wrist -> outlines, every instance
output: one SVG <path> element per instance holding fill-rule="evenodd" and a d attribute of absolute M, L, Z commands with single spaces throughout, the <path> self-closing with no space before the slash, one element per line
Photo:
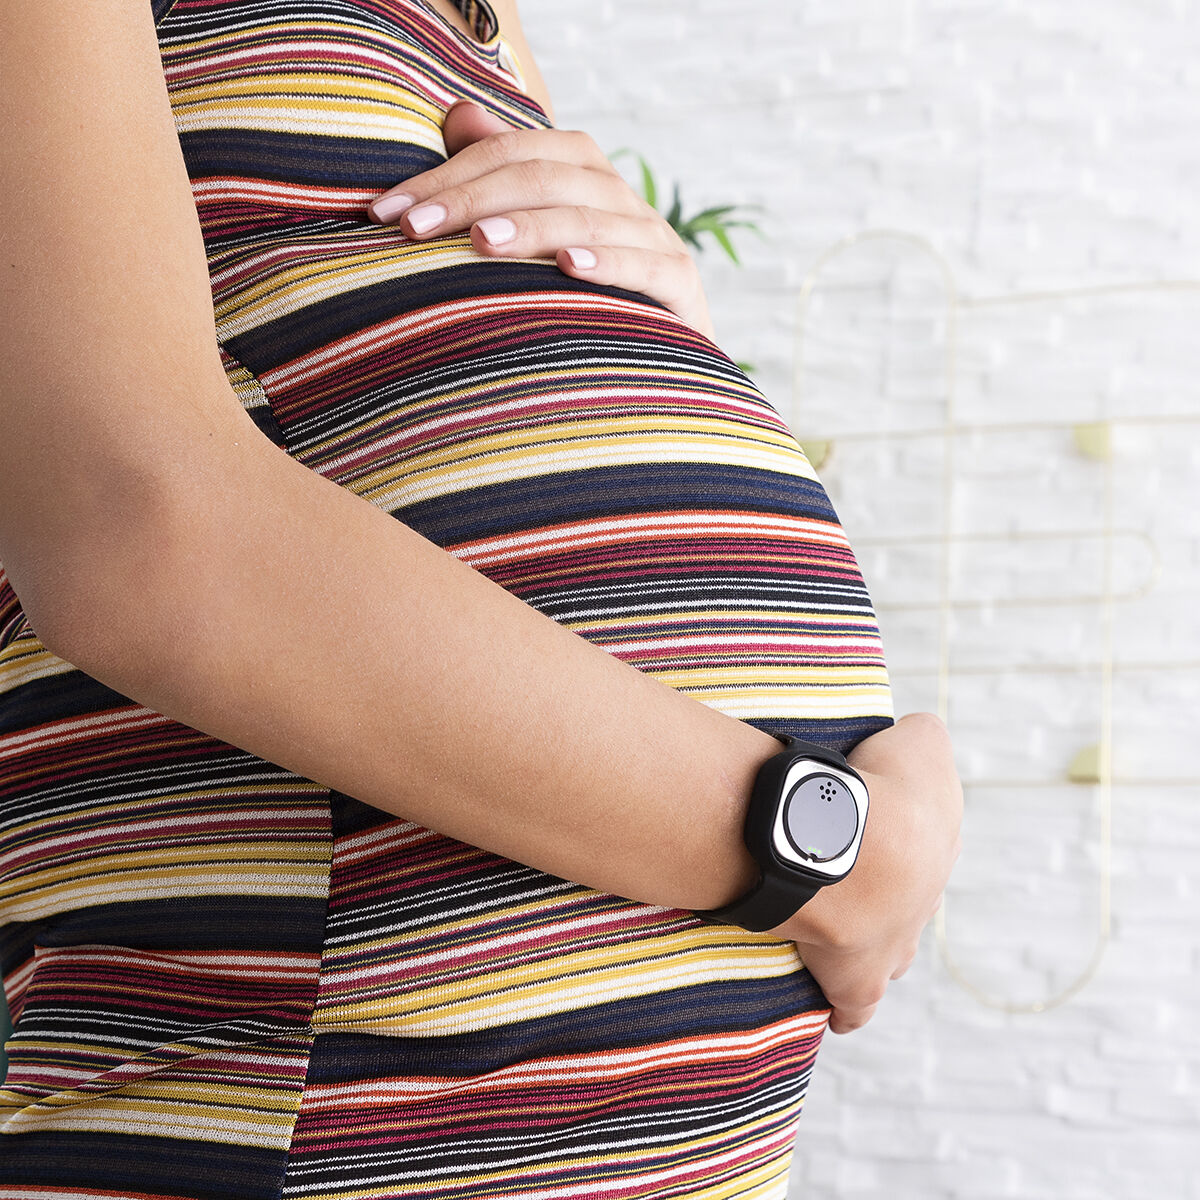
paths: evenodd
<path fill-rule="evenodd" d="M 840 753 L 818 744 L 788 737 L 783 748 L 758 767 L 743 825 L 743 841 L 756 867 L 754 883 L 728 903 L 699 913 L 708 920 L 733 924 L 752 931 L 767 931 L 785 925 L 824 890 L 844 881 L 856 863 L 867 822 L 869 799 L 866 783 Z"/>
<path fill-rule="evenodd" d="M 729 731 L 730 735 L 718 758 L 718 785 L 722 800 L 714 821 L 708 861 L 696 880 L 694 894 L 684 907 L 699 911 L 723 907 L 744 895 L 758 883 L 761 873 L 745 842 L 746 818 L 755 781 L 762 766 L 784 748 L 777 738 L 739 720 Z"/>
<path fill-rule="evenodd" d="M 897 902 L 905 881 L 903 859 L 889 859 L 890 852 L 908 844 L 909 831 L 897 825 L 895 819 L 896 784 L 887 777 L 856 768 L 871 796 L 871 813 L 854 868 L 843 880 L 824 888 L 789 920 L 779 927 L 778 935 L 806 946 L 837 952 L 860 948 L 878 934 L 879 927 L 886 923 L 890 899 Z"/>

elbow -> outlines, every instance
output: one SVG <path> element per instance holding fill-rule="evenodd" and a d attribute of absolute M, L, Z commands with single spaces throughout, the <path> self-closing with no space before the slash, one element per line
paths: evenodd
<path fill-rule="evenodd" d="M 18 557 L 8 574 L 30 625 L 48 651 L 122 694 L 136 695 L 145 679 L 170 669 L 172 648 L 171 613 L 179 611 L 178 589 L 185 577 L 167 566 L 167 554 L 159 524 L 143 519 L 113 528 L 93 529 L 86 535 Z"/>
<path fill-rule="evenodd" d="M 124 438 L 49 458 L 44 469 L 32 468 L 5 489 L 0 517 L 0 559 L 33 629 L 49 651 L 123 694 L 140 700 L 186 661 L 212 651 L 197 628 L 218 632 L 224 615 L 226 575 L 214 577 L 213 565 L 229 558 L 241 532 L 238 521 L 249 501 L 242 498 L 248 483 L 284 457 L 257 432 L 242 408 L 225 396 L 210 403 L 203 392 L 204 403 L 132 430 Z"/>
<path fill-rule="evenodd" d="M 82 575 L 72 585 L 26 613 L 40 642 L 49 652 L 124 695 L 138 692 L 138 681 L 147 673 L 167 668 L 164 654 L 167 644 L 151 621 L 144 591 L 114 588 L 112 579 L 92 582 Z"/>

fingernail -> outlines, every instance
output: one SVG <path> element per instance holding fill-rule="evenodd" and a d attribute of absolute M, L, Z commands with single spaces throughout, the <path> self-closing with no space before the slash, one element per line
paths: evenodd
<path fill-rule="evenodd" d="M 566 252 L 574 268 L 578 270 L 590 270 L 596 267 L 598 261 L 596 255 L 591 251 L 585 248 L 567 248 Z"/>
<path fill-rule="evenodd" d="M 376 200 L 371 206 L 372 212 L 376 219 L 382 222 L 390 221 L 400 216 L 414 204 L 414 198 L 403 193 L 395 193 Z"/>
<path fill-rule="evenodd" d="M 430 204 L 412 209 L 409 213 L 409 223 L 414 232 L 419 234 L 430 232 L 442 224 L 448 216 L 446 208 L 438 204 Z"/>
<path fill-rule="evenodd" d="M 516 227 L 512 221 L 504 217 L 492 217 L 479 220 L 476 224 L 486 240 L 490 245 L 497 246 L 512 241 L 516 235 Z"/>

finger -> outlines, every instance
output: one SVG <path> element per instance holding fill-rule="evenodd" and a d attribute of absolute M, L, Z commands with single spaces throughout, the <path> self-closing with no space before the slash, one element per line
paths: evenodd
<path fill-rule="evenodd" d="M 556 260 L 561 270 L 573 277 L 642 293 L 673 311 L 704 335 L 711 338 L 713 334 L 703 290 L 694 262 L 684 250 L 659 250 L 622 246 L 603 246 L 587 247 L 571 246 L 558 251 Z"/>
<path fill-rule="evenodd" d="M 473 242 L 480 253 L 524 257 L 554 257 L 563 247 L 608 246 L 674 254 L 683 248 L 672 228 L 659 218 L 616 212 L 587 205 L 568 205 L 549 208 L 508 212 L 500 216 L 482 218 L 473 227 Z"/>
<path fill-rule="evenodd" d="M 852 1032 L 865 1026 L 873 1016 L 878 1006 L 873 1005 L 854 1008 L 835 1008 L 831 1015 L 829 1025 L 831 1032 L 841 1035 Z"/>
<path fill-rule="evenodd" d="M 464 231 L 477 221 L 493 216 L 550 209 L 573 209 L 643 216 L 639 201 L 620 178 L 571 165 L 536 159 L 505 165 L 484 176 L 438 192 L 409 208 L 399 220 L 402 230 L 417 239 Z"/>
<path fill-rule="evenodd" d="M 409 206 L 423 202 L 496 173 L 506 167 L 539 162 L 589 170 L 621 185 L 621 178 L 590 137 L 574 131 L 510 129 L 489 135 L 470 143 L 439 166 L 414 176 L 372 200 L 367 210 L 372 219 L 390 224 Z M 627 198 L 638 199 L 627 184 L 623 186 Z M 462 120 L 469 128 L 476 119 L 469 114 Z M 456 136 L 461 132 L 456 121 Z"/>
<path fill-rule="evenodd" d="M 443 136 L 448 156 L 453 157 L 469 146 L 490 136 L 511 131 L 514 127 L 497 115 L 471 101 L 460 101 L 452 106 L 447 112 L 443 126 Z"/>

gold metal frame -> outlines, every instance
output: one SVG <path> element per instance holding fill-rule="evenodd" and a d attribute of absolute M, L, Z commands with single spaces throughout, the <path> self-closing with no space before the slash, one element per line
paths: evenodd
<path fill-rule="evenodd" d="M 941 547 L 937 604 L 918 603 L 881 606 L 881 611 L 936 608 L 939 623 L 937 663 L 928 673 L 936 673 L 938 713 L 944 720 L 948 714 L 952 676 L 958 673 L 950 659 L 951 611 L 978 601 L 957 601 L 951 593 L 955 547 L 983 539 L 1022 541 L 1085 535 L 1104 539 L 1099 594 L 1002 598 L 992 603 L 1015 605 L 1052 604 L 1098 604 L 1102 632 L 1095 666 L 1100 676 L 1099 742 L 1079 752 L 1068 773 L 1069 782 L 1094 786 L 1098 793 L 1098 865 L 1095 902 L 1095 941 L 1085 966 L 1071 982 L 1047 997 L 1026 1004 L 996 995 L 971 980 L 950 951 L 948 931 L 952 906 L 947 899 L 934 922 L 940 955 L 952 979 L 981 1004 L 1010 1013 L 1041 1013 L 1064 1003 L 1080 992 L 1096 975 L 1111 937 L 1112 895 L 1112 793 L 1115 780 L 1112 767 L 1115 603 L 1152 592 L 1161 574 L 1161 557 L 1152 538 L 1142 530 L 1116 528 L 1112 430 L 1118 425 L 1200 424 L 1200 416 L 1182 413 L 1075 423 L 1064 422 L 958 425 L 955 404 L 960 317 L 963 311 L 1053 300 L 1177 291 L 1200 293 L 1200 280 L 1181 280 L 969 298 L 959 294 L 950 264 L 928 239 L 903 230 L 875 229 L 848 236 L 825 251 L 809 271 L 800 289 L 796 331 L 796 398 L 803 396 L 804 340 L 809 305 L 825 268 L 845 251 L 871 240 L 889 240 L 917 248 L 936 265 L 946 296 L 946 333 L 943 366 L 945 407 L 943 424 L 937 428 L 877 433 L 822 431 L 801 440 L 818 470 L 839 441 L 875 441 L 908 437 L 941 437 L 943 447 L 941 534 L 926 538 L 856 539 L 858 545 L 910 545 L 932 541 Z M 1079 451 L 1103 467 L 1103 526 L 1101 530 L 973 535 L 954 534 L 955 445 L 962 433 L 1040 431 L 1069 428 Z M 1113 582 L 1116 538 L 1130 536 L 1143 539 L 1152 552 L 1149 579 L 1131 592 L 1116 593 Z M 972 780 L 966 786 L 1047 786 L 1046 781 Z M 1200 663 L 1126 664 L 1124 668 L 1200 669 Z M 1040 664 L 1027 670 L 1078 671 L 1079 664 Z M 1168 779 L 1139 786 L 1191 786 L 1198 781 Z M 965 668 L 971 674 L 1012 672 L 1007 668 Z"/>

